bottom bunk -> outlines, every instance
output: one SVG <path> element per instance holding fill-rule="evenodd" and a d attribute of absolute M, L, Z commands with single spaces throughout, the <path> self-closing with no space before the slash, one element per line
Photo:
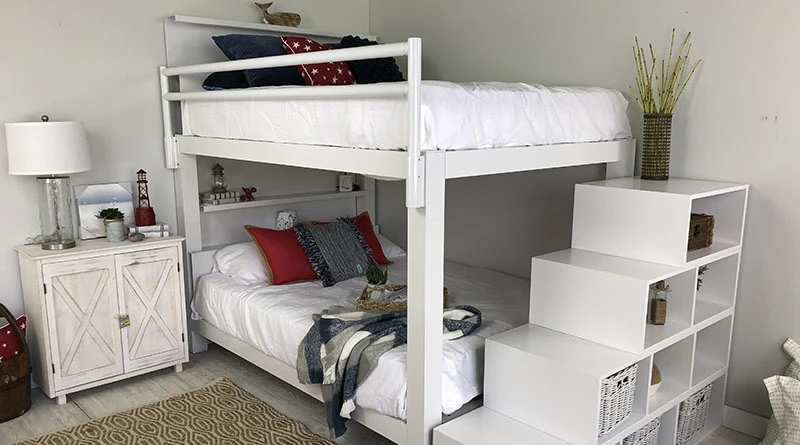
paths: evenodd
<path fill-rule="evenodd" d="M 318 282 L 306 282 L 281 285 L 251 284 L 230 273 L 223 275 L 215 265 L 198 279 L 192 305 L 194 333 L 231 351 L 316 398 L 322 400 L 321 386 L 299 384 L 296 365 L 300 343 L 313 324 L 312 315 L 334 306 L 355 307 L 354 301 L 366 284 L 364 278 L 351 279 L 326 288 Z M 493 271 L 445 262 L 445 285 L 448 291 L 447 306 L 470 305 L 482 311 L 482 326 L 470 335 L 443 344 L 443 370 L 442 415 L 457 415 L 480 406 L 475 400 L 483 391 L 483 354 L 485 338 L 527 322 L 529 282 Z M 353 418 L 395 442 L 405 444 L 406 394 L 406 345 L 391 349 L 382 355 L 372 373 L 358 385 L 355 397 L 356 409 Z M 406 257 L 396 246 L 388 246 L 383 250 L 396 252 L 388 269 L 390 282 L 404 283 L 406 275 Z M 193 254 L 193 268 L 208 268 L 208 261 L 215 252 L 205 251 Z M 248 243 L 240 243 L 237 248 L 249 248 Z M 391 242 L 381 237 L 382 244 Z"/>

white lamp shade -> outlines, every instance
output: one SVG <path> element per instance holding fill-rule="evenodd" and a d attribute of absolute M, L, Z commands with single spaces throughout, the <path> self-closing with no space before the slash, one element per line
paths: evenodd
<path fill-rule="evenodd" d="M 85 128 L 83 122 L 28 122 L 24 123 L 9 123 L 5 124 L 9 171 L 10 175 L 63 175 L 91 170 L 92 166 Z"/>

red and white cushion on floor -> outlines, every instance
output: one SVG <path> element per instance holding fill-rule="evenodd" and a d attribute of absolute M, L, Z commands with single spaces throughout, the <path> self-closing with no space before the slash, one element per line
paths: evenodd
<path fill-rule="evenodd" d="M 18 355 L 21 351 L 21 345 L 15 333 L 8 324 L 7 324 L 0 328 L 0 362 L 10 359 Z M 26 331 L 27 317 L 23 315 L 17 318 L 17 323 L 24 335 Z"/>
<path fill-rule="evenodd" d="M 352 72 L 349 65 L 345 62 L 327 62 L 329 63 L 306 64 L 297 67 L 305 83 L 310 86 L 325 85 L 348 85 L 356 83 L 355 77 Z M 331 50 L 333 47 L 315 41 L 311 39 L 296 37 L 281 37 L 285 49 L 288 54 L 300 54 L 319 51 Z"/>

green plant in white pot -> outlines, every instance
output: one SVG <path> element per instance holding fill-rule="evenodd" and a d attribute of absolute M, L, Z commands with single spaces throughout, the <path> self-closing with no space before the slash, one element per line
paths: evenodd
<path fill-rule="evenodd" d="M 117 208 L 104 208 L 95 216 L 99 219 L 103 219 L 106 231 L 107 241 L 112 242 L 120 242 L 125 240 L 126 238 L 124 222 L 124 213 Z"/>

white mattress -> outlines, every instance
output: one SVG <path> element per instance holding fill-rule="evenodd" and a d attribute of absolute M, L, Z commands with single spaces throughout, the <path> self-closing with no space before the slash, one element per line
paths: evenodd
<path fill-rule="evenodd" d="M 492 82 L 459 84 L 437 81 L 424 81 L 422 88 L 423 150 L 438 149 L 449 150 L 606 141 L 631 138 L 631 131 L 626 112 L 628 102 L 619 91 L 595 87 L 547 87 L 529 84 Z M 389 150 L 406 149 L 408 123 L 405 98 L 373 99 L 275 100 L 187 101 L 181 105 L 184 135 L 289 143 Z"/>
<path fill-rule="evenodd" d="M 296 363 L 300 343 L 313 324 L 311 315 L 334 305 L 354 305 L 354 300 L 366 283 L 363 279 L 352 279 L 324 289 L 318 281 L 277 286 L 261 285 L 249 285 L 219 273 L 213 273 L 200 278 L 192 305 L 194 316 L 200 316 L 219 329 L 294 367 Z M 449 415 L 467 402 L 482 393 L 484 338 L 527 322 L 529 285 L 527 281 L 499 273 L 448 262 L 445 266 L 445 284 L 448 288 L 448 305 L 469 304 L 482 311 L 483 326 L 471 335 L 457 340 L 445 342 L 444 348 L 442 412 Z M 402 419 L 406 419 L 406 346 L 401 346 L 384 354 L 373 372 L 359 387 L 356 394 L 357 406 Z M 406 270 L 406 258 L 398 258 L 389 268 L 391 282 L 405 282 Z"/>

